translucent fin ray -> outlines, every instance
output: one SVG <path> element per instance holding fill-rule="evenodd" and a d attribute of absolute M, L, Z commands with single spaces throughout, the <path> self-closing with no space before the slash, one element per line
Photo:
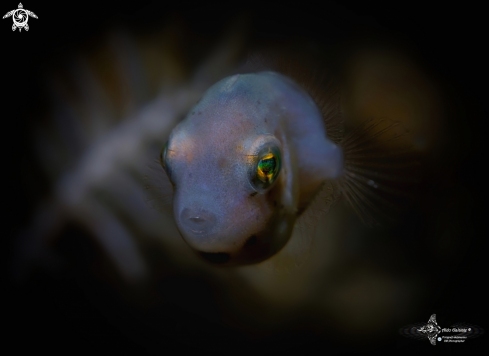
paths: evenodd
<path fill-rule="evenodd" d="M 386 119 L 368 119 L 346 136 L 340 144 L 344 153 L 344 174 L 338 182 L 339 188 L 345 198 L 352 206 L 364 223 L 370 226 L 381 225 L 385 222 L 395 222 L 397 218 L 411 202 L 413 197 L 413 190 L 419 181 L 418 168 L 419 162 L 410 140 L 409 132 L 398 122 Z"/>

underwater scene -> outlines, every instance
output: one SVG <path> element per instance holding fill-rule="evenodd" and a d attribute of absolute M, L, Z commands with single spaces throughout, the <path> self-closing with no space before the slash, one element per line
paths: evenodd
<path fill-rule="evenodd" d="M 12 313 L 12 342 L 19 352 L 46 351 L 56 354 L 99 352 L 134 355 L 204 352 L 219 354 L 332 354 L 348 352 L 419 352 L 433 347 L 423 334 L 412 336 L 405 326 L 428 320 L 433 313 L 441 327 L 463 322 L 483 334 L 483 294 L 478 277 L 482 264 L 482 238 L 478 228 L 481 169 L 480 115 L 468 82 L 472 78 L 463 45 L 477 49 L 478 33 L 465 27 L 467 42 L 447 41 L 454 29 L 445 34 L 417 23 L 442 28 L 448 20 L 430 19 L 433 14 L 376 5 L 359 7 L 326 1 L 320 11 L 297 3 L 294 9 L 284 3 L 275 7 L 183 5 L 154 2 L 131 4 L 80 4 L 78 9 L 34 3 L 22 4 L 37 15 L 22 32 L 13 30 L 6 18 L 1 34 L 10 54 L 6 54 L 5 144 L 9 218 L 6 277 Z M 438 342 L 437 349 L 446 352 L 479 351 L 485 338 L 473 338 L 459 345 Z"/>

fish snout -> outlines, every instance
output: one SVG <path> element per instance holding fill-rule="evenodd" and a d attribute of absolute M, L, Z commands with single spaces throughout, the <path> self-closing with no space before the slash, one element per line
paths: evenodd
<path fill-rule="evenodd" d="M 209 262 L 219 264 L 224 264 L 228 262 L 231 256 L 226 247 L 229 246 L 222 246 L 222 241 L 216 238 L 215 232 L 217 224 L 217 219 L 215 214 L 205 209 L 199 208 L 184 208 L 179 215 L 179 230 L 184 240 L 198 253 Z"/>
<path fill-rule="evenodd" d="M 204 208 L 188 205 L 177 214 L 177 227 L 183 239 L 199 256 L 210 263 L 225 266 L 237 266 L 258 263 L 268 258 L 280 250 L 284 243 L 274 230 L 263 226 L 253 225 L 255 218 L 245 224 L 234 226 L 231 215 L 221 221 L 219 215 Z M 272 221 L 270 226 L 276 226 Z"/>

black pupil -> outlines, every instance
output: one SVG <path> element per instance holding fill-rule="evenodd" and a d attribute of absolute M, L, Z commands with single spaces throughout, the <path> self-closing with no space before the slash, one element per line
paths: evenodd
<path fill-rule="evenodd" d="M 275 158 L 271 158 L 269 159 L 265 159 L 261 160 L 260 167 L 262 171 L 266 174 L 269 174 L 274 171 L 275 167 Z"/>

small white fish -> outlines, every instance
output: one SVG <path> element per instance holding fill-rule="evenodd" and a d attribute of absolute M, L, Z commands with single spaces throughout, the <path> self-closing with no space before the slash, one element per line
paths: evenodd
<path fill-rule="evenodd" d="M 397 182 L 402 177 L 386 173 L 393 164 L 379 163 L 383 155 L 400 153 L 388 150 L 383 144 L 403 135 L 395 131 L 396 123 L 380 120 L 371 120 L 337 144 L 341 115 L 337 103 L 338 96 L 327 93 L 313 99 L 312 85 L 298 85 L 292 78 L 275 71 L 261 71 L 253 73 L 236 74 L 221 80 L 208 89 L 199 102 L 173 130 L 161 152 L 160 161 L 173 187 L 173 215 L 181 236 L 194 250 L 211 262 L 227 265 L 238 265 L 258 263 L 276 254 L 287 244 L 298 219 L 319 195 L 326 183 L 335 184 L 329 195 L 329 204 L 333 203 L 341 191 L 367 223 L 373 223 L 380 204 L 390 204 L 376 191 L 380 190 L 398 196 L 403 193 L 378 182 L 379 178 Z M 407 160 L 397 159 L 395 166 L 406 164 Z M 387 133 L 388 138 L 378 139 Z"/>

